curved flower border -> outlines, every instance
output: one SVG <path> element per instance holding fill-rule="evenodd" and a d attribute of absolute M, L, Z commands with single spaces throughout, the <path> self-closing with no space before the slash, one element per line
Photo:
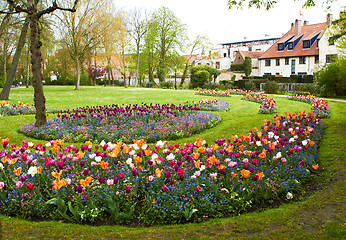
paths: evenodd
<path fill-rule="evenodd" d="M 291 100 L 304 102 L 308 103 L 312 105 L 312 107 L 311 111 L 318 116 L 322 118 L 326 118 L 330 117 L 330 108 L 327 101 L 324 100 L 320 98 L 318 98 L 312 95 L 305 96 L 301 95 L 292 95 L 287 97 L 289 98 L 287 99 Z"/>

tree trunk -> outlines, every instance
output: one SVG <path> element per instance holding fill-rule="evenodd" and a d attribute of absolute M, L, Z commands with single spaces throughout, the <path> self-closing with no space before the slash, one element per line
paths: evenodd
<path fill-rule="evenodd" d="M 139 74 L 139 59 L 140 55 L 139 48 L 140 47 L 138 43 L 137 46 L 137 59 L 136 74 L 135 83 L 135 87 L 137 87 L 138 78 Z"/>
<path fill-rule="evenodd" d="M 183 74 L 181 79 L 180 86 L 181 88 L 183 84 L 187 75 L 188 69 L 188 63 L 186 63 Z"/>
<path fill-rule="evenodd" d="M 30 49 L 28 46 L 27 59 L 27 75 L 26 88 L 29 88 L 30 74 Z"/>
<path fill-rule="evenodd" d="M 78 54 L 76 54 L 75 59 L 76 68 L 77 76 L 76 85 L 75 90 L 79 90 L 80 88 L 80 66 Z"/>
<path fill-rule="evenodd" d="M 40 33 L 38 21 L 36 14 L 37 11 L 35 6 L 29 15 L 30 20 L 31 40 L 31 44 L 30 48 L 31 52 L 31 60 L 33 77 L 34 97 L 34 103 L 36 110 L 36 121 L 35 126 L 41 126 L 47 123 L 45 102 L 46 100 L 43 92 L 42 77 L 42 59 L 41 52 L 40 48 L 42 44 L 40 40 Z"/>
<path fill-rule="evenodd" d="M 23 25 L 18 43 L 15 54 L 13 58 L 11 67 L 8 78 L 5 83 L 5 85 L 0 95 L 0 99 L 4 100 L 8 100 L 10 94 L 11 86 L 16 75 L 17 66 L 19 61 L 22 49 L 24 46 L 26 41 L 26 37 L 29 23 L 29 18 L 27 17 Z"/>

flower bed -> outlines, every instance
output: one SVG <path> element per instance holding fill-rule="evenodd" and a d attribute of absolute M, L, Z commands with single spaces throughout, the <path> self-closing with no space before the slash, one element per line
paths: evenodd
<path fill-rule="evenodd" d="M 261 130 L 253 129 L 245 136 L 233 136 L 228 139 L 218 139 L 212 144 L 197 138 L 195 143 L 177 144 L 173 145 L 160 141 L 151 149 L 142 139 L 130 144 L 119 142 L 115 144 L 102 142 L 97 146 L 88 141 L 79 149 L 71 145 L 65 147 L 63 140 L 51 141 L 45 145 L 24 142 L 21 146 L 10 145 L 8 139 L 2 139 L 4 149 L 0 150 L 0 209 L 3 214 L 25 217 L 46 217 L 56 219 L 64 219 L 75 222 L 90 222 L 101 220 L 124 223 L 134 220 L 149 224 L 158 223 L 177 223 L 195 221 L 242 212 L 252 205 L 262 204 L 274 199 L 290 199 L 299 193 L 302 184 L 310 179 L 311 175 L 317 170 L 317 149 L 322 135 L 323 125 L 315 115 L 302 112 L 298 114 L 285 113 L 288 116 L 276 116 L 273 123 L 265 120 Z"/>
<path fill-rule="evenodd" d="M 276 112 L 277 110 L 277 104 L 275 100 L 266 96 L 261 95 L 247 94 L 241 99 L 243 100 L 255 102 L 260 103 L 260 108 L 259 113 L 262 114 L 271 114 Z"/>
<path fill-rule="evenodd" d="M 304 102 L 308 103 L 312 105 L 312 112 L 318 116 L 322 118 L 326 118 L 330 117 L 330 108 L 327 102 L 322 99 L 311 95 L 307 96 L 299 95 L 291 95 L 293 96 L 288 96 L 288 99 L 291 100 Z"/>
<path fill-rule="evenodd" d="M 197 102 L 190 100 L 186 101 L 187 104 L 198 107 L 200 110 L 207 111 L 229 111 L 230 109 L 230 105 L 228 102 L 221 100 L 213 99 L 207 98 L 209 99 L 203 99 Z"/>
<path fill-rule="evenodd" d="M 144 139 L 148 142 L 154 142 L 160 139 L 175 139 L 185 137 L 212 127 L 220 122 L 221 118 L 216 115 L 210 113 L 196 112 L 200 109 L 195 106 L 167 104 L 163 105 L 144 104 L 142 105 L 131 105 L 123 106 L 113 105 L 109 106 L 87 107 L 63 111 L 55 118 L 49 119 L 46 125 L 41 127 L 36 127 L 34 122 L 28 123 L 22 126 L 19 131 L 26 135 L 35 138 L 48 140 L 58 138 L 73 142 L 82 141 L 95 141 L 99 142 L 102 140 L 115 142 L 120 141 L 129 142 L 133 139 Z"/>
<path fill-rule="evenodd" d="M 12 104 L 10 102 L 6 101 L 0 101 L 0 116 L 22 115 L 33 114 L 35 114 L 36 110 L 35 110 L 34 106 L 29 106 L 29 104 L 25 104 L 21 102 L 16 103 Z"/>
<path fill-rule="evenodd" d="M 246 91 L 238 89 L 229 89 L 224 91 L 208 90 L 199 90 L 194 93 L 197 95 L 214 96 L 230 97 L 232 95 L 245 95 L 250 93 L 254 95 L 264 94 L 262 93 L 264 92 L 256 92 Z"/>

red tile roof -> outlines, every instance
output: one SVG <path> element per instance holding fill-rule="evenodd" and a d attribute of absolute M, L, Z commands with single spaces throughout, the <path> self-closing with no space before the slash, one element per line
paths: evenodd
<path fill-rule="evenodd" d="M 252 58 L 258 58 L 265 52 L 261 51 L 239 51 L 240 53 L 243 56 L 244 60 L 246 56 L 248 56 Z"/>
<path fill-rule="evenodd" d="M 322 35 L 327 26 L 327 22 L 323 23 L 308 25 L 301 25 L 301 33 L 297 35 L 295 33 L 295 29 L 293 25 L 290 30 L 264 53 L 260 57 L 260 59 L 277 58 L 289 57 L 298 56 L 308 56 L 319 55 L 319 50 L 317 47 L 317 39 L 310 48 L 303 49 L 303 40 L 308 40 L 315 36 L 319 33 L 321 33 L 318 39 L 321 38 Z M 278 51 L 278 43 L 283 43 L 289 39 L 290 37 L 295 36 L 294 38 L 289 41 L 290 42 L 296 39 L 302 35 L 300 34 L 305 34 L 302 38 L 292 50 L 288 50 L 287 45 L 283 51 Z"/>

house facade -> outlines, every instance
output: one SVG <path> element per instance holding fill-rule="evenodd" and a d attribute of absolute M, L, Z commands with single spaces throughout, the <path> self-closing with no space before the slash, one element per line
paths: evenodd
<path fill-rule="evenodd" d="M 258 76 L 259 74 L 259 57 L 265 52 L 263 51 L 257 50 L 259 51 L 237 51 L 235 55 L 234 61 L 233 61 L 232 65 L 243 64 L 247 56 L 251 58 L 252 68 L 252 70 L 250 76 Z"/>
<path fill-rule="evenodd" d="M 235 42 L 225 43 L 219 44 L 217 48 L 216 49 L 219 53 L 219 57 L 214 59 L 215 63 L 215 65 L 220 67 L 217 69 L 224 70 L 228 70 L 233 62 L 236 61 L 236 56 L 237 52 L 241 51 L 248 52 L 263 52 L 270 48 L 279 38 L 265 38 L 267 39 L 248 40 Z M 239 63 L 234 63 L 237 64 Z"/>
<path fill-rule="evenodd" d="M 291 25 L 291 29 L 262 55 L 259 58 L 259 76 L 268 75 L 277 75 L 287 77 L 298 74 L 307 75 L 311 75 L 318 71 L 319 67 L 327 63 L 331 62 L 338 53 L 338 51 L 335 45 L 328 42 L 328 35 L 327 28 L 331 20 L 331 15 L 327 14 L 327 21 L 323 23 L 315 24 L 310 25 L 307 21 L 301 22 L 301 20 L 297 20 Z"/>

